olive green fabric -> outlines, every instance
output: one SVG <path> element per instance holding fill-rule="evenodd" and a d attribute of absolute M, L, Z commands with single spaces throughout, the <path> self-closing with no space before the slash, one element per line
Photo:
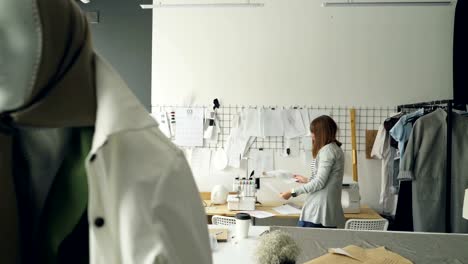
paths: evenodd
<path fill-rule="evenodd" d="M 85 159 L 91 148 L 94 128 L 78 128 L 73 131 L 71 146 L 72 152 L 65 159 L 55 179 L 48 196 L 41 220 L 39 243 L 41 258 L 41 263 L 56 263 L 59 247 L 62 242 L 73 230 L 86 210 L 88 194 L 87 177 L 85 166 Z"/>

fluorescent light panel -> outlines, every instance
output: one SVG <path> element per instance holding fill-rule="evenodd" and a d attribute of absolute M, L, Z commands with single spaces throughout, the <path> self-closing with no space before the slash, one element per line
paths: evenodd
<path fill-rule="evenodd" d="M 331 6 L 329 7 L 338 6 L 336 7 L 345 6 L 418 6 L 439 5 L 448 5 L 452 3 L 452 1 L 428 1 L 424 2 L 416 1 L 410 2 L 412 1 L 405 2 L 393 1 L 395 2 L 388 1 L 384 1 L 382 2 L 325 2 L 322 4 L 324 7 Z"/>
<path fill-rule="evenodd" d="M 265 5 L 262 3 L 213 3 L 211 4 L 168 4 L 146 5 L 140 5 L 142 9 L 163 8 L 217 8 L 238 7 L 262 7 Z"/>

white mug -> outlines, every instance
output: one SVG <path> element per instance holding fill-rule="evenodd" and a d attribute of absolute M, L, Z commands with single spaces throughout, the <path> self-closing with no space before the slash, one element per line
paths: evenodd
<path fill-rule="evenodd" d="M 237 213 L 236 216 L 236 239 L 243 239 L 248 237 L 249 228 L 251 223 L 251 217 L 249 214 L 245 213 Z"/>

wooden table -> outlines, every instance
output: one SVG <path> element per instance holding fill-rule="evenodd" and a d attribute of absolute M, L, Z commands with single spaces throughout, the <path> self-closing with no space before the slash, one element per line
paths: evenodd
<path fill-rule="evenodd" d="M 204 200 L 204 204 L 206 204 L 205 211 L 207 216 L 219 215 L 226 216 L 234 216 L 239 211 L 231 211 L 227 209 L 227 204 L 221 205 L 211 205 L 211 200 Z M 287 218 L 291 219 L 293 218 L 298 219 L 300 215 L 299 214 L 281 215 L 272 208 L 283 205 L 285 203 L 275 202 L 271 202 L 269 203 L 265 203 L 261 205 L 256 204 L 256 210 L 265 211 L 274 214 L 274 217 L 281 218 Z M 381 219 L 382 217 L 375 211 L 367 206 L 363 205 L 361 207 L 361 212 L 356 214 L 344 214 L 346 220 L 351 219 Z"/>

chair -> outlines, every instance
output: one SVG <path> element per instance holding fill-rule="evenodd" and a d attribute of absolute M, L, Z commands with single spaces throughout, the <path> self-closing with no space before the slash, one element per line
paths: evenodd
<path fill-rule="evenodd" d="M 212 224 L 215 225 L 222 225 L 226 226 L 235 225 L 236 223 L 236 219 L 232 217 L 228 217 L 216 215 L 215 214 L 212 218 Z"/>
<path fill-rule="evenodd" d="M 386 231 L 388 228 L 388 220 L 386 219 L 350 219 L 346 221 L 345 225 L 345 229 L 353 230 L 380 231 Z"/>

